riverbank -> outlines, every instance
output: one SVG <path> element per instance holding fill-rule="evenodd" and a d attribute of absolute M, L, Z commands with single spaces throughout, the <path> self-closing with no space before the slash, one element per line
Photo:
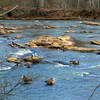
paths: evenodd
<path fill-rule="evenodd" d="M 18 8 L 10 12 L 4 16 L 3 15 L 0 19 L 17 19 L 23 20 L 25 19 L 30 20 L 34 19 L 37 20 L 41 19 L 39 20 L 87 20 L 91 19 L 100 20 L 100 11 L 97 9 L 65 9 L 67 10 L 59 9 L 52 9 L 42 8 L 37 11 L 37 9 L 33 8 L 24 8 L 20 7 L 22 8 Z M 10 7 L 6 8 L 0 9 L 0 13 L 4 12 L 12 8 Z"/>

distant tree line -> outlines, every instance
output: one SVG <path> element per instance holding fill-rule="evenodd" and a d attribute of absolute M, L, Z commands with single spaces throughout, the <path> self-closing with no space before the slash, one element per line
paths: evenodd
<path fill-rule="evenodd" d="M 22 7 L 28 7 L 43 8 L 100 8 L 100 0 L 0 0 L 0 7 L 12 6 L 17 4 L 21 6 Z"/>

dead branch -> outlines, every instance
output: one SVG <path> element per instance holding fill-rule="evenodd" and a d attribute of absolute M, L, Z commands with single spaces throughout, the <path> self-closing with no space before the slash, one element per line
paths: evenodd
<path fill-rule="evenodd" d="M 8 91 L 4 93 L 4 96 L 9 94 L 11 92 L 18 86 L 21 84 L 22 84 L 23 81 L 19 81 L 19 82 L 15 84 L 13 88 L 12 88 Z"/>
<path fill-rule="evenodd" d="M 9 10 L 1 14 L 0 13 L 0 17 L 4 16 L 14 10 L 19 6 L 17 4 L 16 6 Z"/>
<path fill-rule="evenodd" d="M 95 88 L 92 93 L 88 99 L 89 100 L 93 97 L 94 94 L 98 87 L 99 89 L 100 85 L 100 82 Z"/>

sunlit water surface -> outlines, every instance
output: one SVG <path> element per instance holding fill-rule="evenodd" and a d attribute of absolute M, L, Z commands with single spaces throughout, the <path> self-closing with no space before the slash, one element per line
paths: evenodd
<path fill-rule="evenodd" d="M 52 29 L 28 29 L 20 30 L 20 34 L 24 37 L 21 39 L 15 39 L 17 40 L 8 39 L 2 36 L 0 36 L 0 61 L 3 61 L 3 65 L 1 62 L 0 67 L 0 83 L 4 80 L 8 80 L 11 85 L 9 85 L 8 90 L 14 86 L 22 76 L 23 75 L 29 76 L 29 77 L 33 79 L 32 84 L 26 85 L 21 85 L 16 88 L 8 98 L 10 100 L 88 100 L 88 99 L 96 85 L 100 83 L 100 55 L 97 55 L 96 52 L 90 53 L 85 53 L 73 51 L 67 51 L 55 50 L 43 48 L 30 48 L 24 49 L 12 48 L 7 44 L 12 42 L 12 41 L 20 43 L 25 43 L 29 41 L 30 39 L 34 39 L 41 35 L 45 35 L 58 36 L 64 34 L 64 31 L 69 30 L 73 30 L 77 32 L 75 33 L 67 33 L 65 34 L 73 37 L 73 38 L 77 40 L 80 44 L 76 44 L 86 47 L 95 47 L 100 49 L 100 45 L 92 45 L 90 44 L 90 40 L 100 39 L 100 26 L 95 26 L 85 25 L 80 22 L 82 21 L 78 21 L 54 20 L 41 20 L 37 21 L 31 20 L 27 21 L 17 20 L 0 20 L 0 24 L 9 24 L 9 26 L 34 25 L 34 24 L 55 25 L 60 26 L 63 28 Z M 44 62 L 46 61 L 49 63 L 42 63 L 34 65 L 33 64 L 31 68 L 26 68 L 23 63 L 18 67 L 16 67 L 14 63 L 7 63 L 6 61 L 7 57 L 11 56 L 18 57 L 23 57 L 30 54 L 31 54 L 39 56 L 43 58 Z M 63 61 L 69 63 L 70 61 L 71 60 L 79 60 L 80 64 L 76 66 L 72 65 L 72 66 L 60 64 L 61 63 L 53 63 L 51 62 L 58 61 Z M 56 82 L 54 86 L 46 86 L 46 85 L 44 81 L 49 78 L 50 78 L 52 77 L 56 78 Z M 92 98 L 92 100 L 100 100 L 100 89 L 99 87 Z M 13 38 L 17 35 L 16 34 L 7 35 L 10 37 Z M 77 26 L 76 28 L 71 27 L 72 25 Z M 83 32 L 85 31 L 89 31 L 87 33 Z M 68 28 L 64 28 L 65 26 Z"/>

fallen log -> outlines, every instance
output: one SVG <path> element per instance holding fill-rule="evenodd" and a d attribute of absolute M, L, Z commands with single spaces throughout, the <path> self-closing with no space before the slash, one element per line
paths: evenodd
<path fill-rule="evenodd" d="M 13 42 L 11 43 L 7 44 L 14 48 L 16 47 L 23 48 L 27 48 L 22 44 Z"/>
<path fill-rule="evenodd" d="M 9 10 L 1 14 L 0 13 L 0 17 L 4 16 L 14 10 L 19 6 L 17 4 L 16 6 Z"/>

